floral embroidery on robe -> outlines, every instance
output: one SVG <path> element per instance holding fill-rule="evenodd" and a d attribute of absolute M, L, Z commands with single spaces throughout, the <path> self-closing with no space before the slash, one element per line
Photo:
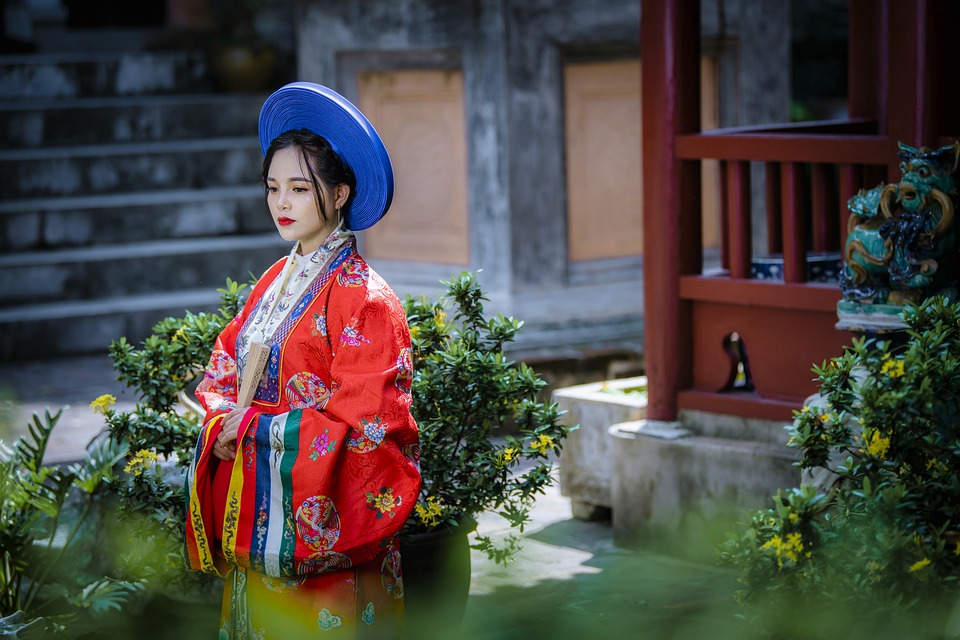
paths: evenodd
<path fill-rule="evenodd" d="M 222 625 L 223 637 L 300 637 L 288 633 L 310 633 L 310 637 L 355 638 L 362 628 L 381 629 L 395 622 L 402 611 L 402 575 L 397 535 L 416 502 L 420 487 L 417 428 L 410 413 L 410 337 L 402 304 L 384 281 L 357 255 L 354 238 L 340 239 L 308 282 L 301 282 L 278 323 L 260 315 L 271 302 L 267 293 L 288 290 L 278 284 L 291 261 L 279 260 L 261 277 L 241 311 L 218 338 L 197 396 L 207 412 L 188 475 L 187 554 L 192 568 L 227 576 Z M 257 319 L 273 325 L 273 336 L 259 332 L 254 340 L 267 340 L 272 354 L 261 384 L 238 432 L 237 460 L 222 461 L 212 455 L 212 445 L 222 429 L 222 417 L 233 409 L 250 337 L 243 334 Z M 301 259 L 290 274 L 311 273 Z M 280 607 L 290 615 L 271 615 Z"/>

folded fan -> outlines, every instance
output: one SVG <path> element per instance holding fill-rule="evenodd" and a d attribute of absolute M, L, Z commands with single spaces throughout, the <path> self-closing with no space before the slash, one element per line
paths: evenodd
<path fill-rule="evenodd" d="M 237 400 L 237 407 L 243 407 L 250 406 L 255 391 L 258 386 L 270 353 L 270 347 L 264 343 L 254 342 L 250 346 L 246 365 Z"/>

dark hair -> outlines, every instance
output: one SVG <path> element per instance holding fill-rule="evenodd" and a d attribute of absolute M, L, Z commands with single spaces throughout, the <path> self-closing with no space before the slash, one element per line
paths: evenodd
<path fill-rule="evenodd" d="M 292 147 L 299 149 L 306 161 L 309 177 L 314 186 L 319 211 L 325 222 L 327 218 L 324 208 L 323 191 L 320 186 L 321 181 L 327 188 L 332 188 L 341 183 L 347 184 L 350 188 L 349 196 L 341 211 L 345 225 L 348 218 L 349 208 L 356 191 L 356 178 L 351 169 L 333 149 L 325 138 L 306 128 L 287 130 L 273 139 L 265 153 L 262 168 L 261 181 L 265 189 L 265 202 L 267 196 L 266 183 L 267 175 L 275 153 L 279 150 Z"/>

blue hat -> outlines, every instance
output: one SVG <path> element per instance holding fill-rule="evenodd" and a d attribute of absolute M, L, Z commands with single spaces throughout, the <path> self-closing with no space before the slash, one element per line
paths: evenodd
<path fill-rule="evenodd" d="M 384 216 L 392 201 L 394 186 L 394 176 L 391 161 L 379 135 L 363 114 L 343 96 L 325 86 L 308 82 L 296 82 L 285 85 L 268 97 L 262 107 L 259 118 L 259 135 L 261 148 L 265 154 L 272 140 L 288 130 L 306 128 L 326 139 L 334 150 L 352 170 L 356 178 L 356 189 L 348 211 L 344 212 L 347 227 L 353 230 L 361 230 L 371 227 Z"/>

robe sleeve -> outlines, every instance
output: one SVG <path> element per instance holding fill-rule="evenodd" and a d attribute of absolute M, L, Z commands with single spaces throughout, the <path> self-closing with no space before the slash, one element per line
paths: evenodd
<path fill-rule="evenodd" d="M 223 532 L 222 553 L 231 564 L 250 567 L 266 575 L 281 577 L 311 574 L 361 565 L 376 559 L 391 545 L 411 512 L 419 494 L 420 478 L 416 463 L 417 431 L 410 410 L 410 339 L 405 314 L 395 295 L 380 281 L 364 286 L 333 286 L 327 316 L 330 354 L 330 394 L 319 406 L 298 408 L 280 413 L 260 411 L 255 404 L 241 425 L 238 456 L 233 466 Z M 215 418 L 206 443 L 197 443 L 207 448 L 217 430 Z"/>
<path fill-rule="evenodd" d="M 241 329 L 249 316 L 257 306 L 265 291 L 277 276 L 286 260 L 279 260 L 266 271 L 258 280 L 240 313 L 228 323 L 216 340 L 202 380 L 198 385 L 195 394 L 205 411 L 203 422 L 205 430 L 217 416 L 227 413 L 235 408 L 239 389 L 236 344 Z"/>
<path fill-rule="evenodd" d="M 212 455 L 212 443 L 222 429 L 222 417 L 235 408 L 238 394 L 238 381 L 236 357 L 236 341 L 243 324 L 285 261 L 281 260 L 270 267 L 259 279 L 238 315 L 230 321 L 217 338 L 202 379 L 198 385 L 195 394 L 205 412 L 193 459 L 188 468 L 185 485 L 188 511 L 186 522 L 186 555 L 190 568 L 222 574 L 213 564 L 218 555 L 210 535 L 213 526 L 213 508 L 212 499 L 213 475 L 220 461 Z"/>

